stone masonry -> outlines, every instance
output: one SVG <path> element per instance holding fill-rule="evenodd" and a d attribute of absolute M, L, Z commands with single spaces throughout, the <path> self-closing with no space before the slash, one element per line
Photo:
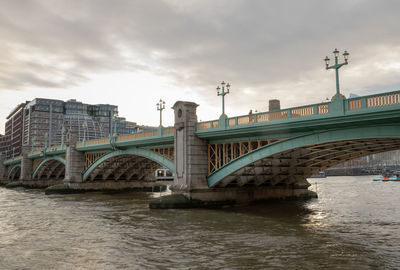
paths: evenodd
<path fill-rule="evenodd" d="M 65 183 L 82 182 L 82 174 L 84 166 L 84 154 L 76 150 L 76 145 L 78 138 L 78 133 L 70 130 L 67 140 L 66 159 L 65 176 L 64 181 Z"/>
<path fill-rule="evenodd" d="M 208 189 L 206 178 L 208 172 L 207 145 L 207 141 L 199 139 L 195 134 L 197 121 L 196 108 L 198 105 L 192 102 L 177 101 L 173 106 L 175 118 L 175 140 L 174 144 L 175 152 L 175 177 L 173 186 L 170 188 L 175 192 L 189 192 L 196 189 Z"/>
<path fill-rule="evenodd" d="M 29 145 L 25 145 L 23 146 L 22 147 L 22 154 L 21 169 L 20 180 L 23 181 L 28 181 L 32 180 L 33 161 L 27 157 L 30 154 L 31 148 Z"/>

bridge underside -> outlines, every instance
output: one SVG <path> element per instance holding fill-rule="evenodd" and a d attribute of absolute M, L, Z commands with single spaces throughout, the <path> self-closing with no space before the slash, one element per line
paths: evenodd
<path fill-rule="evenodd" d="M 121 155 L 118 155 L 107 159 L 101 163 L 94 169 L 90 173 L 83 181 L 104 181 L 108 180 L 117 181 L 148 181 L 155 180 L 154 171 L 158 168 L 162 166 L 157 163 L 145 157 L 134 155 L 125 154 Z"/>
<path fill-rule="evenodd" d="M 63 180 L 65 176 L 65 165 L 61 162 L 57 160 L 50 160 L 45 162 L 42 166 L 40 166 L 33 176 L 33 180 Z"/>
<path fill-rule="evenodd" d="M 11 169 L 12 171 L 11 170 L 8 176 L 8 180 L 13 180 L 11 181 L 18 180 L 20 179 L 21 171 L 21 167 L 17 166 L 17 167 Z"/>
<path fill-rule="evenodd" d="M 243 167 L 212 185 L 212 187 L 274 186 L 298 187 L 304 187 L 309 185 L 306 179 L 312 175 L 318 172 L 346 161 L 373 154 L 388 151 L 400 149 L 400 139 L 396 138 L 379 138 L 377 139 L 362 139 L 341 141 L 310 145 L 289 150 L 274 154 L 256 161 Z"/>

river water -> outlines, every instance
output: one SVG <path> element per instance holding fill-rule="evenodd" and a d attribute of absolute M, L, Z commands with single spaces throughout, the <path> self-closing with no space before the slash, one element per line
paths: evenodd
<path fill-rule="evenodd" d="M 329 177 L 325 179 L 311 179 L 313 189 L 317 188 L 319 198 L 304 202 L 277 202 L 212 210 L 204 209 L 180 210 L 148 210 L 148 203 L 154 195 L 150 193 L 131 193 L 115 194 L 93 193 L 74 195 L 44 195 L 43 190 L 10 189 L 0 188 L 0 269 L 194 269 L 400 269 L 400 182 L 373 182 L 369 176 L 357 177 Z"/>

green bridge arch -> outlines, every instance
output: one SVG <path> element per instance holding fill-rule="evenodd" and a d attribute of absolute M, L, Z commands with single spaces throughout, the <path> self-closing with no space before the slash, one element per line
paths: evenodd
<path fill-rule="evenodd" d="M 83 174 L 82 178 L 85 180 L 95 168 L 105 161 L 111 158 L 121 155 L 134 155 L 146 158 L 155 162 L 165 167 L 171 171 L 172 172 L 176 171 L 175 170 L 174 162 L 154 152 L 140 148 L 130 148 L 126 150 L 119 150 L 111 152 L 103 156 L 97 160 L 87 168 L 87 169 Z"/>
<path fill-rule="evenodd" d="M 367 127 L 357 127 L 345 129 L 338 129 L 312 133 L 305 135 L 291 138 L 268 145 L 248 153 L 226 164 L 211 174 L 207 178 L 208 186 L 213 187 L 226 177 L 232 174 L 238 170 L 259 160 L 285 151 L 302 147 L 325 143 L 332 143 L 340 141 L 363 139 L 380 139 L 384 138 L 391 139 L 400 138 L 400 125 L 386 125 Z"/>
<path fill-rule="evenodd" d="M 21 164 L 17 164 L 13 166 L 8 173 L 7 178 L 8 179 L 10 180 L 10 178 L 14 170 L 19 169 L 17 168 L 21 169 Z"/>
<path fill-rule="evenodd" d="M 66 160 L 63 158 L 59 156 L 51 156 L 53 157 L 48 157 L 41 161 L 39 165 L 37 166 L 32 175 L 32 179 L 34 179 L 36 176 L 41 167 L 45 165 L 48 162 L 54 160 L 61 162 L 65 167 L 66 163 Z"/>

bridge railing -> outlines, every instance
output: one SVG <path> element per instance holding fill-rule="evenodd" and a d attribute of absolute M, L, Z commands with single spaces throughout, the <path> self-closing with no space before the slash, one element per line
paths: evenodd
<path fill-rule="evenodd" d="M 320 103 L 274 111 L 256 113 L 228 118 L 225 126 L 232 127 L 279 120 L 298 119 L 305 117 L 320 115 L 328 116 L 333 113 L 332 102 L 327 102 L 323 103 Z M 400 104 L 400 91 L 390 92 L 353 98 L 344 100 L 344 111 L 352 111 L 364 109 L 371 109 Z M 197 123 L 197 130 L 201 130 L 216 129 L 220 128 L 221 120 L 213 120 L 211 121 Z"/>
<path fill-rule="evenodd" d="M 384 107 L 393 105 L 400 104 L 400 91 L 393 91 L 395 92 L 391 92 L 359 97 L 352 98 L 347 100 L 347 107 L 349 111 L 350 111 L 373 108 Z"/>
<path fill-rule="evenodd" d="M 329 102 L 326 103 L 322 103 L 310 105 L 295 107 L 287 109 L 280 110 L 267 112 L 263 112 L 233 117 L 227 119 L 227 126 L 230 127 L 250 124 L 263 122 L 267 122 L 277 120 L 282 120 L 294 118 L 297 118 L 321 114 L 329 114 Z M 210 129 L 219 127 L 219 120 L 214 120 L 210 121 L 197 123 L 197 129 L 200 130 Z"/>
<path fill-rule="evenodd" d="M 21 159 L 22 161 L 22 156 L 15 156 L 15 157 L 8 159 L 4 160 L 3 164 L 5 165 L 9 165 L 19 162 Z"/>
<path fill-rule="evenodd" d="M 172 135 L 174 134 L 174 128 L 172 127 L 164 127 L 166 128 L 162 128 L 151 130 L 143 131 L 138 133 L 132 134 L 126 134 L 120 135 L 115 138 L 115 142 L 119 142 L 128 141 L 139 139 L 148 139 L 152 137 L 158 137 Z M 101 139 L 97 139 L 77 142 L 76 146 L 79 147 L 94 145 L 105 144 L 110 144 L 112 139 L 114 138 L 105 138 Z"/>
<path fill-rule="evenodd" d="M 61 152 L 59 151 L 64 151 L 66 150 L 66 146 L 65 144 L 62 144 L 58 145 L 54 145 L 46 148 L 42 148 L 36 149 L 38 148 L 33 149 L 29 155 L 29 157 L 35 156 L 43 154 L 57 154 Z"/>

